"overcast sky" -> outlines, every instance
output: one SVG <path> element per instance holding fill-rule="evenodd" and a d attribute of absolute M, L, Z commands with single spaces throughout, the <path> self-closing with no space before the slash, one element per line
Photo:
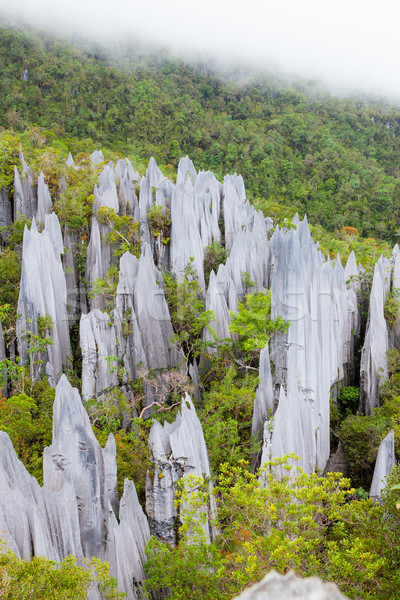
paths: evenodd
<path fill-rule="evenodd" d="M 400 0 L 259 0 L 69 0 L 60 3 L 56 0 L 0 0 L 0 7 L 7 13 L 24 17 L 34 24 L 57 27 L 66 33 L 79 32 L 96 38 L 117 40 L 127 36 L 165 44 L 182 54 L 195 51 L 216 57 L 249 60 L 255 63 L 276 66 L 301 77 L 318 78 L 333 90 L 348 92 L 362 91 L 379 95 L 388 95 L 400 101 Z"/>

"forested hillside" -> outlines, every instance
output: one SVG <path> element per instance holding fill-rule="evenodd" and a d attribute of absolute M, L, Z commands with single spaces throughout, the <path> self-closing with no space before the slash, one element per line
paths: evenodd
<path fill-rule="evenodd" d="M 355 226 L 362 236 L 396 241 L 400 194 L 400 108 L 361 99 L 336 98 L 302 85 L 290 86 L 272 77 L 240 83 L 225 81 L 205 68 L 200 69 L 175 58 L 154 54 L 147 57 L 138 52 L 129 59 L 119 59 L 109 57 L 106 50 L 84 50 L 53 38 L 48 34 L 27 34 L 2 27 L 0 34 L 0 125 L 20 131 L 35 124 L 54 133 L 74 153 L 78 148 L 74 139 L 90 138 L 103 146 L 133 153 L 144 161 L 152 154 L 159 163 L 176 165 L 179 157 L 188 153 L 199 169 L 212 169 L 220 178 L 227 172 L 241 172 L 246 182 L 247 194 L 264 209 L 277 203 L 307 212 L 311 222 L 321 224 L 330 231 L 346 226 Z"/>

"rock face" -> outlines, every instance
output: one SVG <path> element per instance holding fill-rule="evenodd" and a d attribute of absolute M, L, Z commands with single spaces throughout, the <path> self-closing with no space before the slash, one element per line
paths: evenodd
<path fill-rule="evenodd" d="M 104 313 L 97 309 L 93 309 L 87 314 L 81 316 L 80 325 L 80 345 L 82 353 L 82 397 L 85 402 L 90 399 L 99 396 L 105 391 L 118 385 L 118 374 L 111 369 L 116 366 L 111 357 L 116 357 L 117 352 L 116 345 L 116 338 L 115 329 L 108 314 Z"/>
<path fill-rule="evenodd" d="M 315 577 L 302 579 L 296 576 L 292 570 L 284 576 L 272 571 L 264 577 L 261 582 L 253 586 L 235 598 L 234 600 L 289 600 L 292 598 L 298 600 L 346 600 L 346 596 L 342 595 L 337 586 L 332 583 L 324 583 L 319 579 Z"/>
<path fill-rule="evenodd" d="M 64 374 L 57 385 L 53 413 L 53 434 L 52 445 L 44 450 L 44 488 L 40 487 L 34 477 L 30 476 L 17 457 L 7 434 L 0 431 L 0 524 L 10 548 L 19 557 L 28 559 L 37 554 L 58 561 L 71 554 L 79 559 L 96 556 L 110 563 L 112 575 L 118 578 L 120 590 L 126 592 L 128 600 L 135 600 L 141 597 L 140 590 L 143 579 L 144 547 L 150 536 L 147 520 L 140 506 L 133 482 L 125 480 L 124 493 L 119 504 L 116 488 L 117 475 L 115 439 L 110 436 L 104 450 L 98 444 L 77 390 L 71 387 Z"/>
<path fill-rule="evenodd" d="M 20 351 L 23 364 L 25 365 L 30 355 L 30 368 L 32 377 L 36 378 L 42 373 L 42 365 L 35 363 L 41 356 L 45 358 L 44 365 L 51 381 L 57 382 L 71 354 L 70 341 L 68 323 L 66 282 L 61 257 L 63 250 L 63 241 L 57 216 L 53 213 L 45 216 L 45 227 L 42 233 L 39 233 L 34 219 L 30 230 L 25 226 L 23 241 L 22 267 L 20 291 L 17 310 L 20 315 L 17 321 L 17 332 Z M 37 343 L 32 336 L 38 336 L 38 317 L 44 317 L 50 315 L 53 325 L 49 332 L 53 344 L 48 347 L 46 353 L 31 353 Z"/>
<path fill-rule="evenodd" d="M 294 222 L 295 228 L 287 231 L 276 230 L 271 241 L 274 264 L 272 276 L 271 315 L 273 319 L 280 315 L 291 324 L 287 333 L 278 335 L 272 344 L 272 359 L 275 365 L 275 386 L 279 393 L 277 410 L 274 415 L 272 440 L 269 449 L 272 457 L 279 457 L 289 452 L 294 452 L 300 456 L 300 465 L 310 474 L 317 467 L 323 471 L 329 456 L 329 404 L 331 387 L 344 378 L 347 364 L 352 362 L 351 351 L 353 347 L 351 325 L 354 321 L 356 308 L 347 291 L 343 269 L 338 257 L 334 266 L 329 260 L 325 262 L 311 237 L 306 219 L 301 222 L 295 217 Z"/>
<path fill-rule="evenodd" d="M 143 364 L 146 369 L 154 370 L 177 367 L 183 360 L 183 356 L 170 341 L 173 334 L 169 311 L 163 289 L 163 280 L 161 272 L 155 267 L 149 245 L 144 245 L 140 259 L 126 252 L 120 259 L 119 285 L 118 283 L 115 317 L 119 333 L 119 355 L 129 373 L 134 374 L 139 363 Z"/>
<path fill-rule="evenodd" d="M 382 491 L 386 484 L 386 479 L 396 462 L 394 440 L 394 433 L 392 429 L 382 441 L 379 448 L 370 490 L 370 497 L 374 499 L 379 499 Z"/>
<path fill-rule="evenodd" d="M 182 401 L 181 411 L 173 424 L 165 422 L 163 426 L 155 420 L 150 432 L 149 445 L 152 453 L 153 469 L 147 476 L 146 487 L 146 510 L 152 532 L 160 538 L 172 544 L 177 544 L 176 531 L 179 521 L 179 515 L 174 504 L 177 480 L 191 474 L 204 478 L 210 478 L 210 470 L 208 456 L 201 425 L 190 397 L 187 395 Z M 212 538 L 216 532 L 208 522 L 203 526 L 206 539 Z M 215 503 L 211 493 L 211 482 L 210 485 L 210 502 L 211 516 L 215 511 Z"/>
<path fill-rule="evenodd" d="M 378 406 L 379 402 L 379 379 L 387 379 L 388 328 L 384 316 L 384 311 L 386 295 L 390 287 L 390 277 L 391 265 L 388 259 L 381 257 L 375 267 L 370 299 L 370 304 L 367 328 L 361 359 L 361 397 L 362 407 L 365 414 L 370 414 L 374 407 Z"/>

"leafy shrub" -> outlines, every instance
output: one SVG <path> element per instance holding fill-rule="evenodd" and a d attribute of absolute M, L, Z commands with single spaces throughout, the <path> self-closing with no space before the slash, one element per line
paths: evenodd
<path fill-rule="evenodd" d="M 154 237 L 156 238 L 160 235 L 161 242 L 165 245 L 169 243 L 170 239 L 170 234 L 172 222 L 171 220 L 170 211 L 167 207 L 164 208 L 160 205 L 154 203 L 148 213 L 147 216 L 149 223 L 150 229 Z"/>
<path fill-rule="evenodd" d="M 213 243 L 205 248 L 204 255 L 204 273 L 206 282 L 208 285 L 209 278 L 212 270 L 217 273 L 219 265 L 225 263 L 228 255 L 227 251 L 223 245 L 218 242 L 214 241 Z"/>

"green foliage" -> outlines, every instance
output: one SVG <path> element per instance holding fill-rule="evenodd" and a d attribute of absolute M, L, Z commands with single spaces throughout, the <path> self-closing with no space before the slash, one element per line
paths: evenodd
<path fill-rule="evenodd" d="M 249 458 L 250 452 L 254 452 L 255 448 L 251 446 L 250 433 L 255 391 L 259 379 L 255 376 L 239 379 L 234 368 L 230 367 L 222 381 L 214 381 L 209 392 L 203 398 L 204 407 L 200 415 L 211 467 L 213 472 L 217 473 L 222 463 L 234 464 L 240 460 Z"/>
<path fill-rule="evenodd" d="M 341 414 L 345 417 L 350 414 L 356 414 L 359 404 L 359 387 L 349 386 L 341 389 L 337 399 L 338 404 Z"/>
<path fill-rule="evenodd" d="M 83 141 L 120 150 L 139 163 L 152 154 L 170 173 L 180 156 L 188 153 L 200 169 L 211 169 L 220 177 L 235 170 L 243 175 L 249 196 L 278 223 L 291 218 L 294 210 L 308 214 L 311 222 L 322 225 L 331 232 L 350 226 L 356 228 L 362 237 L 395 241 L 399 214 L 400 173 L 398 168 L 400 148 L 398 129 L 400 110 L 397 106 L 359 98 L 336 98 L 300 82 L 290 85 L 270 75 L 264 77 L 224 78 L 159 51 L 151 53 L 132 47 L 116 56 L 98 48 L 71 46 L 46 34 L 26 33 L 2 27 L 0 51 L 2 74 L 0 101 L 0 126 L 20 131 L 31 125 L 29 141 L 38 155 L 43 151 L 42 164 L 49 163 L 54 174 L 49 181 L 52 191 L 57 191 L 57 175 L 61 165 L 56 150 L 65 158 L 68 149 L 75 155 L 84 149 Z M 15 161 L 17 148 L 16 135 L 5 132 L 5 151 L 4 172 L 10 181 L 10 168 Z M 48 144 L 55 146 L 51 156 L 44 155 Z M 21 75 L 26 67 L 29 73 L 28 81 L 22 80 Z"/>
<path fill-rule="evenodd" d="M 206 345 L 200 337 L 204 327 L 208 327 L 214 316 L 213 311 L 205 311 L 199 283 L 196 278 L 192 262 L 186 267 L 183 281 L 179 282 L 168 272 L 163 274 L 165 286 L 165 295 L 169 308 L 172 325 L 175 333 L 171 341 L 176 344 L 182 349 L 188 359 L 198 358 Z"/>
<path fill-rule="evenodd" d="M 389 328 L 393 330 L 400 315 L 400 297 L 399 299 L 400 290 L 397 288 L 393 288 L 387 293 L 386 300 L 384 310 L 384 316 Z"/>
<path fill-rule="evenodd" d="M 207 516 L 208 490 L 198 478 L 189 477 L 185 479 L 178 501 L 184 509 L 181 515 L 180 543 L 175 549 L 152 539 L 147 547 L 148 561 L 145 567 L 148 575 L 147 590 L 171 589 L 171 600 L 202 598 L 231 598 L 251 584 L 260 580 L 272 567 L 283 574 L 292 568 L 301 576 L 317 575 L 323 579 L 336 581 L 343 592 L 351 598 L 387 599 L 397 593 L 400 576 L 398 569 L 399 548 L 392 548 L 397 535 L 385 518 L 385 507 L 368 500 L 349 500 L 354 491 L 349 488 L 349 481 L 336 474 L 321 477 L 309 475 L 285 463 L 291 456 L 268 463 L 262 474 L 264 485 L 247 470 L 247 465 L 242 461 L 235 465 L 223 465 L 215 493 L 218 503 L 218 525 L 220 533 L 211 544 L 207 543 L 201 524 Z"/>
<path fill-rule="evenodd" d="M 34 383 L 29 381 L 25 369 L 8 360 L 0 362 L 0 371 L 3 375 L 6 370 L 12 391 L 10 398 L 0 397 L 0 429 L 8 433 L 19 458 L 24 464 L 30 474 L 36 477 L 39 483 L 42 484 L 43 478 L 42 466 L 43 462 L 43 448 L 51 444 L 52 434 L 52 408 L 54 400 L 54 391 L 49 385 L 46 378 Z M 26 388 L 31 390 L 29 396 L 22 390 Z"/>
<path fill-rule="evenodd" d="M 206 282 L 208 285 L 209 278 L 212 270 L 217 273 L 219 265 L 225 263 L 228 255 L 227 251 L 223 245 L 218 242 L 214 241 L 213 243 L 205 248 L 204 255 L 204 273 Z"/>
<path fill-rule="evenodd" d="M 13 250 L 6 248 L 0 255 L 0 306 L 9 306 L 10 308 L 3 313 L 2 323 L 4 331 L 6 344 L 15 337 L 15 326 L 17 314 L 17 305 L 19 293 L 19 289 L 21 274 L 21 257 Z"/>
<path fill-rule="evenodd" d="M 171 227 L 172 223 L 169 209 L 160 205 L 154 203 L 148 213 L 147 216 L 149 224 L 150 230 L 155 238 L 160 237 L 161 242 L 165 245 L 169 243 L 170 239 L 170 235 Z"/>
<path fill-rule="evenodd" d="M 286 332 L 290 324 L 289 322 L 285 322 L 281 317 L 271 320 L 271 291 L 263 291 L 245 295 L 245 302 L 239 302 L 237 315 L 231 312 L 231 321 L 230 330 L 238 335 L 238 340 L 241 348 L 248 353 L 261 350 L 267 342 L 275 333 Z"/>
<path fill-rule="evenodd" d="M 125 595 L 118 592 L 116 580 L 109 575 L 109 565 L 95 558 L 90 561 L 85 559 L 82 566 L 76 565 L 76 557 L 68 556 L 60 564 L 41 556 L 34 556 L 31 561 L 18 559 L 2 542 L 0 548 L 0 597 L 5 600 L 25 599 L 34 600 L 86 600 L 90 588 L 93 581 L 98 581 L 104 600 L 121 600 Z"/>
<path fill-rule="evenodd" d="M 14 178 L 14 165 L 19 165 L 19 155 L 18 140 L 12 134 L 5 132 L 0 132 L 0 190 L 2 187 L 12 189 Z"/>
<path fill-rule="evenodd" d="M 135 221 L 134 218 L 128 215 L 120 216 L 112 208 L 103 207 L 98 210 L 97 215 L 99 222 L 108 225 L 110 232 L 105 236 L 104 243 L 114 246 L 114 255 L 119 257 L 126 252 L 130 252 L 138 257 L 140 253 L 139 222 Z"/>
<path fill-rule="evenodd" d="M 110 313 L 114 307 L 114 306 L 119 277 L 119 271 L 117 266 L 111 266 L 106 273 L 105 277 L 101 277 L 92 282 L 88 296 L 89 299 L 97 298 L 99 296 L 103 296 L 105 303 L 105 310 Z"/>

